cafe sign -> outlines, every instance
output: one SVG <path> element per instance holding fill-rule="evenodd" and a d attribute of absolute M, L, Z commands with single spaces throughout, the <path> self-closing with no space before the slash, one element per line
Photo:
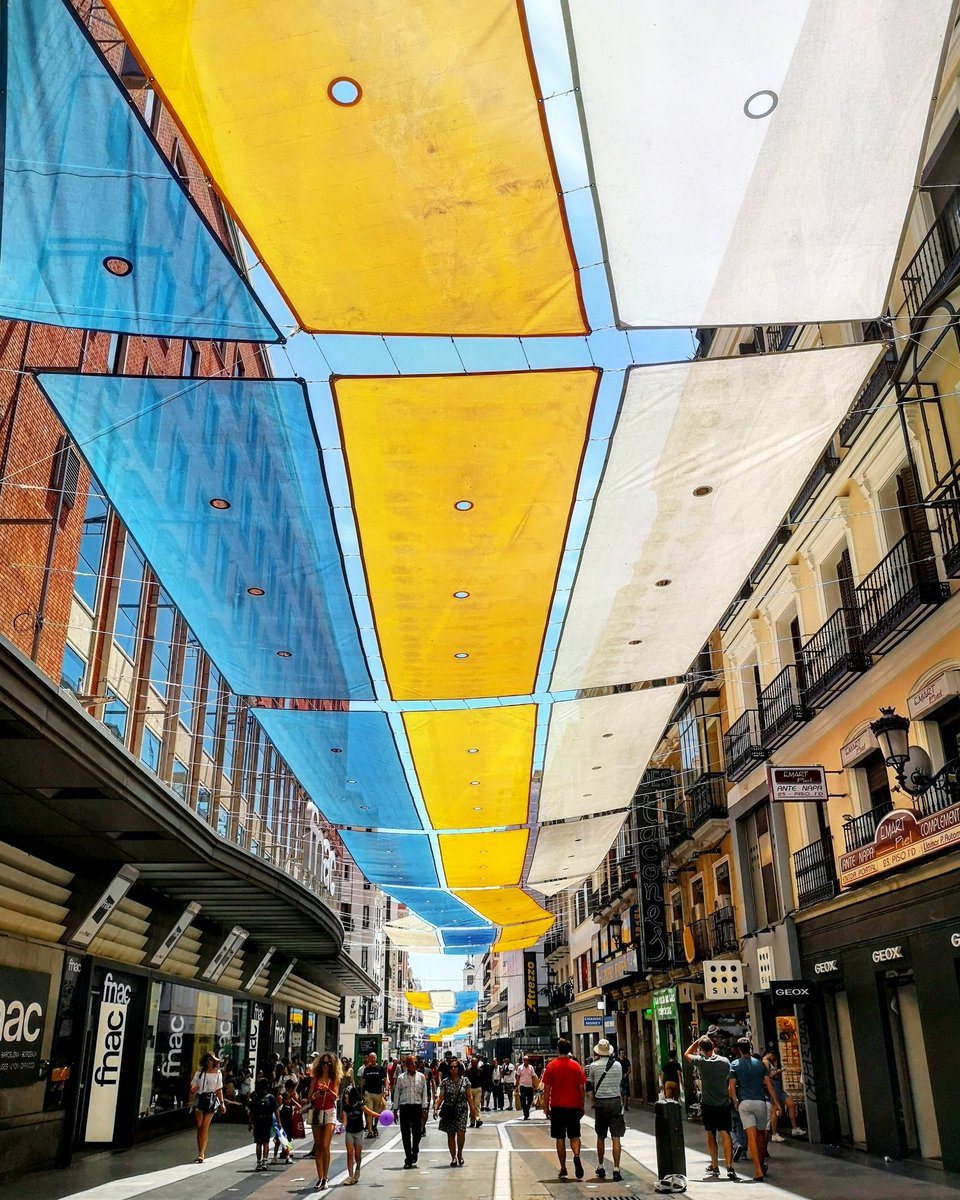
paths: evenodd
<path fill-rule="evenodd" d="M 770 799 L 774 802 L 826 802 L 828 798 L 828 789 L 825 770 L 819 766 L 767 766 L 767 777 Z"/>
<path fill-rule="evenodd" d="M 960 845 L 960 804 L 955 804 L 927 816 L 919 816 L 909 809 L 894 809 L 878 822 L 872 843 L 839 857 L 839 879 L 841 886 L 849 886 L 866 880 L 938 851 Z"/>

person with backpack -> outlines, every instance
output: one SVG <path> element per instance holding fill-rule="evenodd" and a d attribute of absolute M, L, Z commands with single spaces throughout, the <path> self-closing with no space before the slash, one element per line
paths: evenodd
<path fill-rule="evenodd" d="M 597 1160 L 596 1177 L 603 1180 L 606 1176 L 604 1164 L 605 1140 L 609 1132 L 612 1146 L 613 1170 L 612 1178 L 615 1183 L 623 1180 L 620 1170 L 621 1140 L 625 1134 L 624 1107 L 621 1088 L 622 1080 L 622 1062 L 613 1056 L 613 1047 L 607 1039 L 600 1039 L 593 1048 L 593 1053 L 596 1057 L 587 1070 L 588 1089 L 591 1093 L 597 1139 Z"/>
<path fill-rule="evenodd" d="M 347 1163 L 347 1184 L 357 1184 L 360 1179 L 361 1160 L 364 1140 L 365 1118 L 378 1115 L 364 1104 L 363 1097 L 357 1085 L 351 1082 L 341 1094 L 341 1110 L 344 1132 Z"/>
<path fill-rule="evenodd" d="M 274 1120 L 278 1112 L 277 1098 L 268 1079 L 262 1076 L 257 1081 L 254 1093 L 251 1098 L 248 1113 L 248 1129 L 252 1132 L 257 1156 L 256 1171 L 268 1171 L 269 1145 L 273 1130 Z"/>

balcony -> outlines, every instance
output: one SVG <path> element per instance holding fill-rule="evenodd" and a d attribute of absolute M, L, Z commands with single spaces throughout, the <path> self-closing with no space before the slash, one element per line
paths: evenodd
<path fill-rule="evenodd" d="M 867 382 L 856 397 L 846 417 L 839 427 L 839 439 L 841 447 L 849 447 L 853 442 L 857 431 L 879 404 L 896 369 L 898 358 L 895 348 L 891 346 L 880 361 Z"/>
<path fill-rule="evenodd" d="M 805 702 L 804 692 L 796 665 L 791 664 L 784 668 L 758 696 L 758 712 L 763 746 L 768 751 L 774 750 L 793 735 L 796 730 L 812 716 Z"/>
<path fill-rule="evenodd" d="M 830 454 L 824 454 L 817 463 L 806 479 L 789 511 L 788 518 L 788 523 L 793 525 L 797 523 L 825 479 L 834 473 L 840 465 L 840 459 Z"/>
<path fill-rule="evenodd" d="M 692 937 L 694 949 L 694 961 L 702 961 L 711 957 L 711 946 L 708 923 L 706 919 L 700 919 L 690 923 L 687 927 Z"/>
<path fill-rule="evenodd" d="M 806 702 L 822 708 L 872 664 L 863 650 L 860 635 L 859 614 L 841 607 L 802 647 L 800 653 L 800 665 L 806 688 Z"/>
<path fill-rule="evenodd" d="M 683 930 L 676 928 L 667 931 L 668 946 L 669 950 L 671 964 L 674 966 L 687 966 L 687 959 L 683 944 Z"/>
<path fill-rule="evenodd" d="M 953 805 L 960 803 L 960 784 L 955 773 L 950 773 L 947 777 L 939 778 L 921 795 L 913 797 L 913 804 L 917 817 L 929 816 Z"/>
<path fill-rule="evenodd" d="M 735 911 L 732 905 L 728 905 L 716 910 L 710 918 L 712 951 L 713 955 L 729 953 L 735 953 L 739 951 L 739 940 L 737 936 Z"/>
<path fill-rule="evenodd" d="M 558 919 L 548 932 L 545 938 L 543 951 L 545 960 L 562 948 L 567 947 L 567 931 L 564 919 Z"/>
<path fill-rule="evenodd" d="M 879 653 L 890 650 L 926 617 L 928 609 L 941 603 L 949 594 L 940 583 L 932 557 L 925 557 L 915 541 L 928 539 L 905 535 L 855 589 L 861 616 L 862 644 L 865 651 Z"/>
<path fill-rule="evenodd" d="M 960 266 L 960 189 L 956 189 L 951 195 L 943 211 L 935 222 L 901 277 L 906 309 L 913 323 L 922 315 L 928 303 L 948 282 Z"/>
<path fill-rule="evenodd" d="M 834 897 L 838 889 L 832 850 L 832 841 L 829 836 L 811 843 L 794 853 L 794 870 L 797 887 L 797 902 L 800 909 Z"/>
<path fill-rule="evenodd" d="M 664 814 L 665 844 L 665 851 L 669 854 L 691 838 L 692 834 L 689 818 L 685 806 L 666 810 Z"/>
<path fill-rule="evenodd" d="M 548 1001 L 550 1009 L 555 1011 L 563 1008 L 570 1004 L 574 998 L 574 990 L 573 983 L 568 980 L 550 990 Z"/>
<path fill-rule="evenodd" d="M 876 828 L 882 818 L 893 810 L 893 801 L 889 798 L 861 815 L 844 822 L 843 829 L 845 849 L 848 853 L 867 845 L 873 841 Z"/>
<path fill-rule="evenodd" d="M 942 560 L 946 574 L 952 578 L 960 577 L 960 478 L 954 477 L 943 484 L 927 498 L 926 504 L 934 513 Z"/>
<path fill-rule="evenodd" d="M 688 792 L 690 804 L 690 822 L 691 832 L 696 834 L 710 821 L 718 820 L 726 824 L 727 816 L 725 774 L 717 772 L 702 775 Z"/>
<path fill-rule="evenodd" d="M 760 724 L 757 710 L 746 710 L 723 736 L 724 756 L 727 767 L 727 778 L 735 782 L 745 777 L 758 763 L 768 757 L 768 753 L 763 743 L 760 730 Z"/>

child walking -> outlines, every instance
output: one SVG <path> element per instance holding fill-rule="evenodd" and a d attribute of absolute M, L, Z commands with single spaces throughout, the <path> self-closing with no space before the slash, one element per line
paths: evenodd
<path fill-rule="evenodd" d="M 364 1105 L 358 1088 L 352 1084 L 342 1094 L 341 1101 L 347 1162 L 347 1184 L 358 1184 L 360 1177 L 360 1170 L 365 1128 L 365 1114 L 375 1119 L 379 1114 Z"/>
<path fill-rule="evenodd" d="M 282 1094 L 278 1096 L 279 1104 L 279 1125 L 286 1137 L 288 1143 L 284 1147 L 279 1138 L 274 1138 L 274 1147 L 273 1162 L 277 1161 L 278 1151 L 282 1152 L 282 1160 L 287 1163 L 292 1162 L 292 1143 L 294 1139 L 294 1117 L 301 1109 L 301 1105 L 297 1095 L 297 1080 L 288 1079 L 285 1083 Z"/>
<path fill-rule="evenodd" d="M 271 1138 L 274 1118 L 278 1111 L 277 1098 L 270 1089 L 269 1082 L 265 1077 L 257 1079 L 254 1094 L 251 1098 L 248 1117 L 248 1129 L 252 1131 L 257 1157 L 256 1171 L 268 1171 L 269 1145 Z"/>

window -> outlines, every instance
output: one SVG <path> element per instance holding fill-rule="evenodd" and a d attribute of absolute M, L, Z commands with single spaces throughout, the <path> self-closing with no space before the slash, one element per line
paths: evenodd
<path fill-rule="evenodd" d="M 369 905 L 364 905 L 362 911 L 362 927 L 365 931 L 370 928 L 370 909 Z"/>
<path fill-rule="evenodd" d="M 361 949 L 361 959 L 360 964 L 362 969 L 365 971 L 369 971 L 369 950 L 366 946 Z"/>
<path fill-rule="evenodd" d="M 199 376 L 201 372 L 201 353 L 199 345 L 192 341 L 188 341 L 185 346 L 184 375 L 191 376 Z"/>
<path fill-rule="evenodd" d="M 890 810 L 892 803 L 887 767 L 880 751 L 876 750 L 858 765 L 857 769 L 861 784 L 861 795 L 867 798 L 867 810 L 880 809 L 885 812 Z"/>
<path fill-rule="evenodd" d="M 125 370 L 128 347 L 128 339 L 126 335 L 111 333 L 109 337 L 106 360 L 106 368 L 109 373 L 120 374 Z"/>
<path fill-rule="evenodd" d="M 696 875 L 691 882 L 691 892 L 692 920 L 696 921 L 704 917 L 705 899 L 704 879 L 702 875 Z"/>
<path fill-rule="evenodd" d="M 247 834 L 245 827 L 239 824 L 238 823 L 236 834 L 236 840 L 238 845 L 242 847 L 246 846 Z"/>
<path fill-rule="evenodd" d="M 239 347 L 236 348 L 233 369 L 233 376 L 236 378 L 244 378 L 246 375 L 246 368 Z"/>
<path fill-rule="evenodd" d="M 199 662 L 199 654 L 195 643 L 188 644 L 185 653 L 185 657 L 180 695 L 178 716 L 181 723 L 187 730 L 192 732 L 194 727 L 194 709 L 196 698 L 196 679 Z"/>
<path fill-rule="evenodd" d="M 136 545 L 128 538 L 125 543 L 119 577 L 117 610 L 114 631 L 114 642 L 131 661 L 135 661 L 136 655 L 145 566 L 145 560 Z"/>
<path fill-rule="evenodd" d="M 171 649 L 173 640 L 174 608 L 168 596 L 161 592 L 158 598 L 154 620 L 154 632 L 151 653 L 150 676 L 150 684 L 163 700 L 167 699 L 170 680 Z"/>
<path fill-rule="evenodd" d="M 589 914 L 589 888 L 586 883 L 575 893 L 574 900 L 574 923 L 577 927 L 586 920 Z"/>
<path fill-rule="evenodd" d="M 108 510 L 105 498 L 95 483 L 91 480 L 83 522 L 77 571 L 74 581 L 74 590 L 90 611 L 95 609 L 98 581 L 102 563 Z"/>
<path fill-rule="evenodd" d="M 145 87 L 142 92 L 143 98 L 143 117 L 145 122 L 153 132 L 155 129 L 155 124 L 159 107 L 155 91 L 149 87 Z"/>
<path fill-rule="evenodd" d="M 217 828 L 217 832 L 220 837 L 227 838 L 229 827 L 229 814 L 227 809 L 222 806 L 218 807 Z"/>
<path fill-rule="evenodd" d="M 104 708 L 103 723 L 120 741 L 124 741 L 126 729 L 128 712 L 128 706 L 111 691 L 109 695 L 109 699 Z"/>
<path fill-rule="evenodd" d="M 591 988 L 591 968 L 590 955 L 589 952 L 578 956 L 575 963 L 575 974 L 577 982 L 577 991 L 583 991 Z"/>
<path fill-rule="evenodd" d="M 779 921 L 782 915 L 781 901 L 775 859 L 776 851 L 770 804 L 764 803 L 750 813 L 743 821 L 744 841 L 748 858 L 749 873 L 757 928 L 772 925 Z"/>
<path fill-rule="evenodd" d="M 729 859 L 725 858 L 714 867 L 715 898 L 715 907 L 719 909 L 733 905 Z"/>
<path fill-rule="evenodd" d="M 680 746 L 683 786 L 688 787 L 705 774 L 719 771 L 722 759 L 720 749 L 722 736 L 719 713 L 719 698 L 715 696 L 702 696 L 695 699 L 685 710 L 677 722 Z"/>
<path fill-rule="evenodd" d="M 84 679 L 87 663 L 70 647 L 65 645 L 61 673 L 60 686 L 68 688 L 77 696 L 82 695 Z"/>
<path fill-rule="evenodd" d="M 213 761 L 216 757 L 217 727 L 217 720 L 221 678 L 219 671 L 211 665 L 209 672 L 206 702 L 203 719 L 203 750 Z"/>
<path fill-rule="evenodd" d="M 363 884 L 363 891 L 367 891 L 371 890 L 371 885 L 368 880 L 364 879 Z"/>
<path fill-rule="evenodd" d="M 155 773 L 158 771 L 162 745 L 161 740 L 151 729 L 144 729 L 140 757 L 142 762 Z"/>
<path fill-rule="evenodd" d="M 189 774 L 187 766 L 178 758 L 174 758 L 172 771 L 171 784 L 172 791 L 179 797 L 181 801 L 185 801 L 188 787 Z"/>
<path fill-rule="evenodd" d="M 174 142 L 171 158 L 176 172 L 184 186 L 188 189 L 190 181 L 185 157 L 182 151 L 179 139 Z"/>
<path fill-rule="evenodd" d="M 208 819 L 210 809 L 211 791 L 209 788 L 201 785 L 198 790 L 197 814 L 205 820 Z"/>

